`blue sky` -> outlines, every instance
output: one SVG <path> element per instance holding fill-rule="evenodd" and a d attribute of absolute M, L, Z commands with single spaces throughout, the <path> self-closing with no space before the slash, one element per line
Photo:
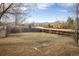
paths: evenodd
<path fill-rule="evenodd" d="M 72 5 L 74 4 L 68 3 L 62 3 L 64 4 L 60 3 L 39 3 L 37 4 L 32 6 L 32 10 L 30 12 L 30 16 L 27 20 L 27 22 L 32 22 L 41 23 L 46 22 L 50 22 L 59 21 L 57 20 L 62 21 L 68 20 L 67 19 L 70 15 L 72 18 L 73 13 L 72 12 Z"/>

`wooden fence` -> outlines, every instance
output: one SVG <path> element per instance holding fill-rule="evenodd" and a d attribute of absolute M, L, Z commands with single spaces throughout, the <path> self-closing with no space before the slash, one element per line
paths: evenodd
<path fill-rule="evenodd" d="M 20 29 L 22 33 L 23 32 L 43 32 L 55 34 L 64 35 L 71 36 L 75 36 L 74 33 L 75 35 L 75 30 L 69 29 L 58 29 L 46 28 L 39 27 L 35 27 L 30 29 L 28 28 L 24 28 Z M 0 26 L 0 36 L 5 37 L 6 31 L 6 27 Z M 9 31 L 7 32 L 11 32 L 15 31 L 13 27 L 13 29 L 11 28 L 7 30 Z M 14 28 L 18 31 L 16 32 L 19 32 L 19 29 L 18 28 Z"/>
<path fill-rule="evenodd" d="M 37 27 L 35 28 L 40 30 L 40 32 L 44 32 L 49 33 L 62 35 L 73 36 L 74 36 L 75 32 L 75 30 L 69 29 L 57 29 L 47 28 Z"/>

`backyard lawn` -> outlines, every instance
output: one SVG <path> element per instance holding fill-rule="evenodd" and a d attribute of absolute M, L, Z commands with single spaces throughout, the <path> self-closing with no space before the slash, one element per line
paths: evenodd
<path fill-rule="evenodd" d="M 21 55 L 27 56 L 30 55 L 34 56 L 35 54 L 35 56 L 38 55 L 36 56 L 43 55 L 47 55 L 48 56 L 53 55 L 51 56 L 56 55 L 54 56 L 59 55 L 79 55 L 79 47 L 75 45 L 74 39 L 71 37 L 64 36 L 55 34 L 44 33 L 38 32 L 28 32 L 24 33 L 18 33 L 10 34 L 9 37 L 5 38 L 0 38 L 0 55 L 13 55 L 11 56 L 18 55 L 16 56 Z"/>

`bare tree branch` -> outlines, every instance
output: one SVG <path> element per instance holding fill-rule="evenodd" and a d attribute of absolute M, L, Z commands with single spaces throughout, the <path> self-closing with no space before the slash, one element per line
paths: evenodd
<path fill-rule="evenodd" d="M 13 4 L 12 2 L 7 8 L 0 13 L 0 20 L 1 18 L 6 12 Z M 4 6 L 4 3 L 3 4 Z"/>

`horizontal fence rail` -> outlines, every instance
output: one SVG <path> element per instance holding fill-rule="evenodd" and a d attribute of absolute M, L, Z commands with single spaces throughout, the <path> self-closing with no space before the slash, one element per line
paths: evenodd
<path fill-rule="evenodd" d="M 64 35 L 71 36 L 75 34 L 75 30 L 69 29 L 57 29 L 47 28 L 37 27 L 35 28 L 40 30 L 40 32 L 44 32 L 48 33 L 57 34 Z M 79 32 L 78 33 L 79 35 Z"/>

